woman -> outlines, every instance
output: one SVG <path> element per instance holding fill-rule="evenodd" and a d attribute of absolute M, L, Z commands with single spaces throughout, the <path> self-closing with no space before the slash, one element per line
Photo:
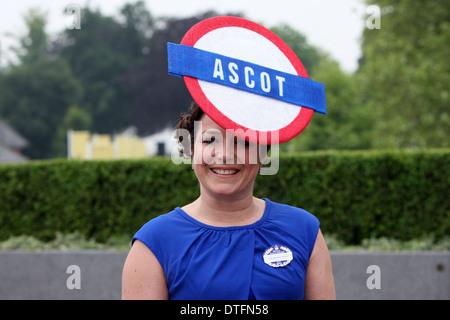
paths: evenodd
<path fill-rule="evenodd" d="M 219 126 L 194 103 L 191 107 L 189 113 L 182 116 L 177 128 L 188 129 L 193 142 L 190 154 L 193 159 L 193 169 L 200 184 L 200 197 L 193 202 L 150 221 L 137 232 L 123 269 L 122 292 L 123 299 L 335 299 L 334 283 L 330 256 L 317 219 L 304 210 L 273 202 L 268 199 L 259 199 L 253 196 L 254 182 L 264 160 L 259 158 L 256 164 L 249 161 L 251 152 L 262 147 L 235 139 L 225 139 L 226 131 Z M 201 121 L 201 131 L 194 132 L 194 121 Z"/>

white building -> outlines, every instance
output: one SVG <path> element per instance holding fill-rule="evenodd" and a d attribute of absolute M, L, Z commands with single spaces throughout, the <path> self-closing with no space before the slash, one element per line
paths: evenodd
<path fill-rule="evenodd" d="M 145 145 L 148 156 L 156 156 L 154 155 L 163 156 L 170 156 L 172 151 L 177 147 L 177 143 L 174 137 L 174 128 L 167 128 L 161 131 L 145 137 L 141 137 L 141 139 Z"/>

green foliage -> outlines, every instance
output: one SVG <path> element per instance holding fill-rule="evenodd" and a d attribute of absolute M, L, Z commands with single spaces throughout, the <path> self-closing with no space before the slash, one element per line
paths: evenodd
<path fill-rule="evenodd" d="M 146 161 L 104 161 L 92 162 L 60 161 L 37 162 L 24 165 L 6 165 L 1 167 L 0 180 L 0 193 L 2 197 L 0 201 L 0 222 L 2 226 L 1 239 L 16 235 L 33 235 L 41 239 L 48 239 L 54 236 L 56 231 L 67 233 L 78 231 L 87 236 L 104 242 L 113 235 L 130 234 L 134 232 L 147 220 L 187 201 L 195 199 L 196 193 L 196 180 L 184 166 L 176 166 L 166 159 L 155 159 Z"/>
<path fill-rule="evenodd" d="M 372 133 L 375 120 L 361 98 L 361 89 L 359 85 L 358 78 L 354 75 L 348 74 L 341 70 L 338 63 L 327 57 L 323 57 L 319 64 L 313 70 L 314 80 L 325 84 L 327 107 L 327 115 L 315 113 L 310 123 L 305 131 L 288 143 L 290 151 L 319 150 L 326 150 L 330 149 L 339 150 L 372 149 Z"/>
<path fill-rule="evenodd" d="M 372 149 L 373 131 L 375 120 L 373 114 L 366 106 L 362 98 L 360 82 L 357 75 L 347 73 L 340 69 L 339 64 L 319 49 L 308 44 L 306 37 L 290 27 L 284 24 L 270 28 L 289 45 L 301 60 L 312 80 L 325 84 L 327 109 L 327 115 L 314 114 L 313 119 L 306 130 L 307 134 L 302 134 L 281 147 L 288 152 L 311 150 L 339 150 Z"/>
<path fill-rule="evenodd" d="M 12 50 L 15 53 L 21 64 L 31 64 L 45 57 L 47 50 L 47 46 L 48 36 L 45 31 L 45 27 L 47 22 L 47 14 L 41 11 L 37 8 L 31 8 L 24 16 L 25 23 L 28 29 L 26 34 L 18 38 L 20 45 L 19 47 L 13 47 Z"/>
<path fill-rule="evenodd" d="M 62 121 L 70 104 L 77 102 L 81 94 L 81 85 L 74 77 L 68 64 L 64 60 L 49 56 L 46 51 L 47 45 L 47 39 L 45 32 L 46 19 L 45 15 L 36 10 L 30 10 L 26 18 L 28 33 L 19 39 L 23 47 L 15 48 L 21 64 L 13 66 L 5 73 L 0 75 L 0 116 L 10 124 L 17 131 L 28 140 L 29 146 L 23 153 L 32 158 L 48 158 L 53 155 L 52 144 L 59 125 Z"/>
<path fill-rule="evenodd" d="M 139 1 L 133 4 L 124 5 L 118 18 L 105 16 L 100 12 L 85 7 L 82 12 L 81 29 L 65 30 L 56 38 L 50 38 L 45 31 L 47 19 L 46 14 L 37 9 L 31 9 L 24 18 L 27 30 L 25 34 L 17 36 L 19 45 L 12 50 L 18 57 L 18 63 L 0 71 L 0 117 L 4 120 L 29 141 L 29 148 L 22 152 L 32 159 L 45 159 L 65 154 L 65 137 L 67 129 L 89 129 L 104 133 L 114 133 L 130 125 L 129 118 L 129 108 L 132 103 L 132 95 L 125 85 L 124 75 L 144 58 L 143 49 L 147 40 L 146 34 L 151 28 L 153 21 L 143 2 Z"/>
<path fill-rule="evenodd" d="M 145 33 L 151 30 L 153 21 L 142 0 L 132 4 L 125 4 L 121 10 L 121 15 L 118 19 L 110 16 L 106 16 L 98 10 L 93 10 L 88 7 L 83 8 L 81 15 L 81 29 L 65 30 L 56 44 L 58 55 L 69 63 L 75 76 L 83 85 L 84 92 L 79 105 L 83 110 L 89 113 L 92 119 L 92 125 L 96 132 L 109 133 L 121 130 L 130 125 L 129 118 L 129 107 L 133 98 L 126 86 L 124 77 L 127 71 L 137 65 L 145 57 L 143 51 L 146 40 Z"/>
<path fill-rule="evenodd" d="M 167 75 L 166 41 L 178 42 L 192 25 L 217 13 L 209 12 L 186 18 L 154 18 L 147 9 L 144 1 L 124 4 L 116 16 L 108 16 L 87 4 L 81 12 L 81 29 L 62 30 L 56 38 L 45 33 L 47 14 L 37 9 L 31 9 L 24 18 L 26 32 L 17 37 L 18 45 L 14 49 L 19 63 L 0 70 L 0 117 L 29 141 L 29 148 L 22 153 L 33 159 L 41 159 L 64 155 L 64 131 L 82 121 L 81 127 L 100 133 L 116 133 L 131 125 L 137 127 L 139 134 L 149 134 L 175 124 L 180 112 L 185 110 L 191 99 L 184 83 Z M 362 40 L 362 56 L 357 74 L 347 74 L 321 50 L 309 44 L 305 36 L 290 26 L 281 24 L 270 28 L 287 43 L 300 58 L 312 79 L 326 84 L 328 115 L 315 114 L 305 133 L 282 147 L 285 152 L 332 149 L 415 148 L 448 148 L 450 132 L 450 93 L 447 86 L 450 81 L 450 45 L 450 1 L 380 0 L 365 0 L 367 5 L 374 4 L 381 6 L 381 29 L 364 29 Z"/>
<path fill-rule="evenodd" d="M 329 250 L 358 251 L 432 251 L 450 251 L 450 237 L 446 236 L 440 240 L 436 240 L 431 237 L 422 237 L 422 238 L 403 241 L 396 239 L 383 237 L 379 238 L 365 239 L 358 245 L 347 245 L 342 241 L 332 235 L 324 235 Z"/>
<path fill-rule="evenodd" d="M 101 243 L 92 239 L 87 239 L 84 235 L 79 232 L 65 234 L 57 232 L 55 238 L 49 241 L 42 241 L 33 236 L 15 236 L 0 242 L 0 250 L 25 250 L 30 251 L 53 250 L 67 251 L 74 250 L 118 250 L 125 251 L 130 249 L 130 235 L 124 235 L 120 237 L 109 238 L 106 242 Z M 332 235 L 324 234 L 329 250 L 338 251 L 404 251 L 450 251 L 450 237 L 445 237 L 439 240 L 427 237 L 405 241 L 387 238 L 371 239 L 364 239 L 360 245 L 347 245 L 341 240 Z"/>
<path fill-rule="evenodd" d="M 47 241 L 43 241 L 33 236 L 27 236 L 25 235 L 12 237 L 4 241 L 0 241 L 0 250 L 30 250 L 34 251 L 39 250 L 60 250 L 64 251 L 69 250 L 88 250 L 92 249 L 101 250 L 126 250 L 130 248 L 130 236 L 125 236 L 108 239 L 105 243 L 100 243 L 92 239 L 87 239 L 84 235 L 79 232 L 76 232 L 68 234 L 57 232 L 54 239 Z"/>
<path fill-rule="evenodd" d="M 381 6 L 381 29 L 364 29 L 362 49 L 363 55 L 359 72 L 364 95 L 368 108 L 373 111 L 377 119 L 375 134 L 378 138 L 374 147 L 386 148 L 427 147 L 448 148 L 450 132 L 450 94 L 449 90 L 450 76 L 450 66 L 448 62 L 450 51 L 450 1 L 380 0 L 367 0 L 366 4 L 375 4 Z"/>
<path fill-rule="evenodd" d="M 275 26 L 269 29 L 282 39 L 294 52 L 300 59 L 307 72 L 310 76 L 314 68 L 318 65 L 320 61 L 325 55 L 321 50 L 309 44 L 305 35 L 294 29 L 288 25 L 284 24 L 280 24 Z"/>
<path fill-rule="evenodd" d="M 437 240 L 450 233 L 450 204 L 448 198 L 450 167 L 450 150 L 427 151 L 337 152 L 318 152 L 280 158 L 280 171 L 274 176 L 258 176 L 255 187 L 255 196 L 303 208 L 320 218 L 323 233 L 334 235 L 348 244 L 358 244 L 364 239 L 387 237 L 404 241 L 418 238 L 431 237 Z M 131 236 L 146 222 L 152 218 L 195 200 L 199 194 L 198 182 L 189 165 L 174 165 L 170 159 L 156 158 L 150 160 L 118 161 L 45 161 L 16 165 L 0 165 L 0 240 L 22 235 L 33 236 L 41 240 L 52 240 L 57 232 L 68 234 L 78 232 L 86 238 L 102 242 L 125 235 Z"/>
<path fill-rule="evenodd" d="M 67 132 L 70 130 L 89 130 L 92 124 L 92 120 L 90 114 L 76 106 L 72 106 L 68 108 L 68 109 L 57 131 L 53 145 L 53 149 L 57 157 L 65 157 L 67 154 Z"/>
<path fill-rule="evenodd" d="M 8 73 L 0 78 L 1 93 L 0 98 L 0 116 L 31 143 L 24 153 L 31 158 L 49 158 L 53 155 L 52 144 L 58 127 L 62 121 L 70 104 L 79 98 L 81 90 L 79 82 L 74 78 L 68 65 L 62 60 L 42 59 L 32 64 L 24 64 L 10 68 Z"/>
<path fill-rule="evenodd" d="M 356 244 L 365 239 L 387 237 L 405 240 L 431 235 L 441 237 L 450 232 L 450 203 L 448 199 L 450 162 L 449 150 L 443 151 L 399 151 L 347 152 L 326 152 L 306 153 L 299 156 L 289 156 L 281 158 L 279 172 L 273 177 L 261 177 L 257 178 L 256 196 L 269 196 L 273 200 L 303 208 L 320 218 L 323 233 L 334 234 L 347 243 Z"/>

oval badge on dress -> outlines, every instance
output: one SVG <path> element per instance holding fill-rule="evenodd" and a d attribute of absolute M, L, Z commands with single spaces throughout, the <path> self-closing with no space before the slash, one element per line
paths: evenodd
<path fill-rule="evenodd" d="M 267 249 L 264 253 L 263 258 L 265 263 L 272 267 L 283 267 L 289 264 L 293 259 L 293 253 L 288 247 L 276 244 Z"/>

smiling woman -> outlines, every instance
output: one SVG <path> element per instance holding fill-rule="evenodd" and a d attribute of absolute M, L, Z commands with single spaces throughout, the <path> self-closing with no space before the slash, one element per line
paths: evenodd
<path fill-rule="evenodd" d="M 235 137 L 230 138 L 224 129 L 219 126 L 205 114 L 201 117 L 201 127 L 203 131 L 196 134 L 194 139 L 193 168 L 200 184 L 200 191 L 202 195 L 197 201 L 182 208 L 188 213 L 202 222 L 212 223 L 217 226 L 231 226 L 238 221 L 230 221 L 230 215 L 214 214 L 214 210 L 202 206 L 205 204 L 209 204 L 218 200 L 228 207 L 245 199 L 245 205 L 251 209 L 251 217 L 246 217 L 244 211 L 239 219 L 240 223 L 252 223 L 259 219 L 262 215 L 264 205 L 260 202 L 248 197 L 253 194 L 254 181 L 262 164 L 259 160 L 252 163 L 250 159 L 250 154 L 254 154 L 259 145 L 246 142 Z"/>
<path fill-rule="evenodd" d="M 200 195 L 196 200 L 148 222 L 133 236 L 133 244 L 124 266 L 122 286 L 123 299 L 215 299 L 219 300 L 266 299 L 335 299 L 335 293 L 330 256 L 316 217 L 302 209 L 254 197 L 254 182 L 267 157 L 268 146 L 293 137 L 304 129 L 311 118 L 313 109 L 276 101 L 255 91 L 239 95 L 234 89 L 215 84 L 213 91 L 206 83 L 199 84 L 196 79 L 186 75 L 185 80 L 195 101 L 188 112 L 182 115 L 176 127 L 183 155 L 191 158 L 192 168 L 199 182 Z M 208 43 L 217 36 L 224 49 L 237 39 L 231 33 L 243 28 L 236 35 L 243 38 L 239 45 L 251 41 L 254 33 L 259 44 L 268 47 L 279 56 L 284 58 L 284 66 L 293 64 L 303 76 L 307 76 L 300 61 L 276 36 L 266 29 L 247 20 L 230 17 L 219 17 L 208 20 L 193 27 L 183 41 L 188 44 L 197 39 L 198 32 L 207 34 Z M 304 87 L 285 87 L 283 93 L 299 96 L 295 91 L 301 89 L 307 90 L 305 96 L 317 94 L 319 105 L 324 102 L 323 92 L 314 84 Z M 190 54 L 197 52 L 189 49 L 179 65 L 190 64 L 196 70 L 202 67 L 201 61 L 191 59 Z M 219 91 L 220 101 L 226 100 L 229 113 L 223 113 L 211 102 L 216 100 Z M 267 124 L 267 130 L 256 129 L 252 126 L 258 120 L 245 121 L 258 116 Z M 279 123 L 290 122 L 279 130 L 271 124 L 272 120 Z M 181 61 L 173 50 L 168 60 Z M 214 30 L 214 37 L 209 37 L 208 30 Z M 235 122 L 242 119 L 246 126 Z M 254 50 L 252 45 L 247 45 L 247 50 Z M 239 113 L 244 113 L 243 117 L 233 117 Z M 298 80 L 300 76 L 293 74 L 293 79 Z M 245 104 L 241 97 L 248 97 Z M 205 45 L 204 37 L 200 41 Z"/>
<path fill-rule="evenodd" d="M 254 181 L 261 167 L 262 159 L 258 158 L 255 163 L 251 163 L 249 154 L 256 149 L 266 150 L 267 146 L 249 143 L 234 137 L 230 139 L 225 130 L 219 126 L 194 103 L 188 113 L 181 116 L 178 127 L 192 132 L 192 143 L 189 151 L 182 147 L 182 152 L 192 157 L 192 166 L 200 185 L 200 197 L 193 202 L 150 221 L 137 232 L 133 239 L 134 243 L 124 266 L 122 295 L 124 299 L 334 299 L 335 295 L 330 256 L 316 218 L 304 210 L 272 202 L 268 199 L 258 199 L 253 196 Z M 202 126 L 194 126 L 194 121 L 200 121 Z"/>
<path fill-rule="evenodd" d="M 271 150 L 271 145 L 257 144 L 238 138 L 233 133 L 236 131 L 231 129 L 224 130 L 219 126 L 208 116 L 202 120 L 205 114 L 197 103 L 193 102 L 188 112 L 180 115 L 180 119 L 175 129 L 175 138 L 178 142 L 178 153 L 186 158 L 191 157 L 195 150 L 196 157 L 192 157 L 193 164 L 199 164 L 203 162 L 210 164 L 214 163 L 219 164 L 228 164 L 232 163 L 241 164 L 261 164 L 263 163 L 270 164 L 272 170 L 261 171 L 260 174 L 275 174 L 278 169 L 278 163 L 274 164 L 278 157 L 278 153 L 273 151 L 273 156 L 269 156 L 268 152 Z M 236 161 L 233 156 L 222 158 L 221 157 L 215 158 L 215 154 L 226 154 L 227 150 L 232 151 L 236 154 Z M 181 163 L 173 153 L 172 161 L 176 164 Z M 248 131 L 250 135 L 254 135 L 255 132 Z M 202 139 L 201 143 L 194 138 Z"/>

